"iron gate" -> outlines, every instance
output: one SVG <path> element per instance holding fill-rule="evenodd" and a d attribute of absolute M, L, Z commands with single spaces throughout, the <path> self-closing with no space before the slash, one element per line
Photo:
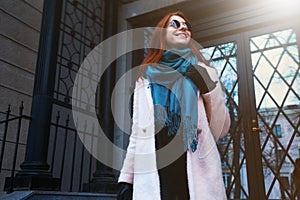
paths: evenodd
<path fill-rule="evenodd" d="M 84 147 L 77 134 L 74 123 L 85 123 L 72 118 L 71 102 L 72 94 L 72 89 L 77 72 L 84 59 L 93 48 L 103 40 L 104 24 L 104 0 L 64 0 L 63 3 L 60 27 L 58 52 L 57 59 L 55 87 L 53 93 L 53 106 L 51 126 L 48 154 L 48 162 L 50 165 L 53 176 L 61 178 L 61 191 L 82 191 L 83 184 L 90 182 L 96 169 L 96 161 Z M 85 98 L 83 93 L 80 99 L 76 99 L 84 104 Z M 92 77 L 92 72 L 88 72 Z M 91 78 L 90 81 L 96 81 Z M 86 130 L 79 130 L 84 132 Z"/>

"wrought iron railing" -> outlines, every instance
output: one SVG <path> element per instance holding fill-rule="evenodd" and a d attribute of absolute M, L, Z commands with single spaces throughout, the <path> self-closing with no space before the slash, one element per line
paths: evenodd
<path fill-rule="evenodd" d="M 48 151 L 48 163 L 50 166 L 50 171 L 54 178 L 61 178 L 61 186 L 60 190 L 68 192 L 80 192 L 84 190 L 83 187 L 85 183 L 89 183 L 91 181 L 93 173 L 96 169 L 96 161 L 93 157 L 85 148 L 77 133 L 74 123 L 79 123 L 74 121 L 71 114 L 66 109 L 64 110 L 61 108 L 56 108 L 57 112 L 53 113 L 53 119 L 51 123 L 50 137 Z M 85 133 L 85 130 L 81 130 L 81 131 Z"/>
<path fill-rule="evenodd" d="M 5 187 L 8 192 L 13 192 L 13 184 L 12 186 L 13 181 L 8 185 L 4 185 L 6 177 L 10 177 L 12 181 L 16 172 L 20 171 L 20 162 L 24 160 L 25 151 L 26 147 L 26 141 L 27 135 L 25 131 L 22 131 L 24 127 L 28 126 L 30 120 L 29 116 L 23 114 L 24 109 L 23 102 L 19 105 L 19 111 L 17 115 L 13 115 L 11 109 L 11 105 L 9 105 L 5 113 L 5 118 L 0 121 L 0 142 L 1 146 L 0 153 L 0 191 Z"/>
<path fill-rule="evenodd" d="M 95 171 L 96 161 L 93 157 L 84 147 L 78 136 L 71 117 L 63 110 L 61 110 L 52 114 L 55 119 L 51 124 L 49 148 L 48 149 L 48 163 L 50 166 L 49 172 L 56 178 L 60 178 L 62 184 L 60 190 L 70 192 L 82 192 L 84 184 L 90 182 L 94 171 Z M 5 192 L 9 193 L 14 191 L 13 181 L 16 174 L 21 170 L 20 165 L 24 160 L 25 156 L 28 128 L 31 117 L 23 114 L 24 108 L 23 101 L 19 107 L 19 114 L 12 114 L 11 105 L 10 104 L 4 113 L 4 117 L 0 122 L 0 195 Z M 5 179 L 9 179 L 11 181 L 5 181 Z"/>

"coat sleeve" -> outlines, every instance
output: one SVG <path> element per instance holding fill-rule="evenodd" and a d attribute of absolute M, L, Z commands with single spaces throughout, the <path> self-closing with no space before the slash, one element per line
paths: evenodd
<path fill-rule="evenodd" d="M 215 138 L 216 139 L 223 137 L 228 133 L 230 126 L 230 117 L 227 109 L 225 103 L 222 89 L 221 85 L 216 69 L 206 66 L 206 68 L 210 76 L 211 76 L 212 80 L 217 81 L 217 85 L 215 89 L 214 89 L 210 92 L 202 95 L 202 96 L 204 100 L 206 112 L 210 127 L 211 131 Z"/>
<path fill-rule="evenodd" d="M 138 89 L 141 88 L 137 86 L 137 82 L 136 85 L 134 92 L 133 105 L 133 119 L 130 138 L 129 139 L 129 145 L 128 145 L 126 154 L 120 174 L 118 181 L 118 182 L 122 182 L 133 183 L 134 171 L 134 164 L 136 145 L 136 139 L 135 135 L 136 135 L 138 131 L 138 127 L 137 123 L 138 119 L 137 112 L 138 114 L 138 106 L 139 94 Z"/>

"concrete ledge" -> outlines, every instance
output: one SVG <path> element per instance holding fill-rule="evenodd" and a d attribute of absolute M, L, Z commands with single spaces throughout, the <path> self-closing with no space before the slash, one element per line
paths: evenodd
<path fill-rule="evenodd" d="M 118 195 L 114 194 L 107 194 L 89 193 L 69 192 L 61 192 L 41 191 L 17 191 L 10 194 L 5 195 L 0 198 L 2 200 L 39 200 L 43 199 L 52 200 L 68 200 L 72 199 L 81 200 L 116 200 Z"/>

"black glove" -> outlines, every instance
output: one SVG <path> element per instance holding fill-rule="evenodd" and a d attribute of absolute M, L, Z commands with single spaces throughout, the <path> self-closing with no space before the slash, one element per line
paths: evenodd
<path fill-rule="evenodd" d="M 199 65 L 192 65 L 188 67 L 186 72 L 183 74 L 187 77 L 195 84 L 202 94 L 208 93 L 209 92 L 213 90 L 216 86 L 216 83 L 218 82 L 214 82 L 210 77 L 206 69 L 203 67 Z"/>
<path fill-rule="evenodd" d="M 120 191 L 119 189 L 117 200 L 132 200 L 133 186 L 133 185 L 129 183 L 121 182 L 120 184 L 119 182 L 120 187 Z"/>

